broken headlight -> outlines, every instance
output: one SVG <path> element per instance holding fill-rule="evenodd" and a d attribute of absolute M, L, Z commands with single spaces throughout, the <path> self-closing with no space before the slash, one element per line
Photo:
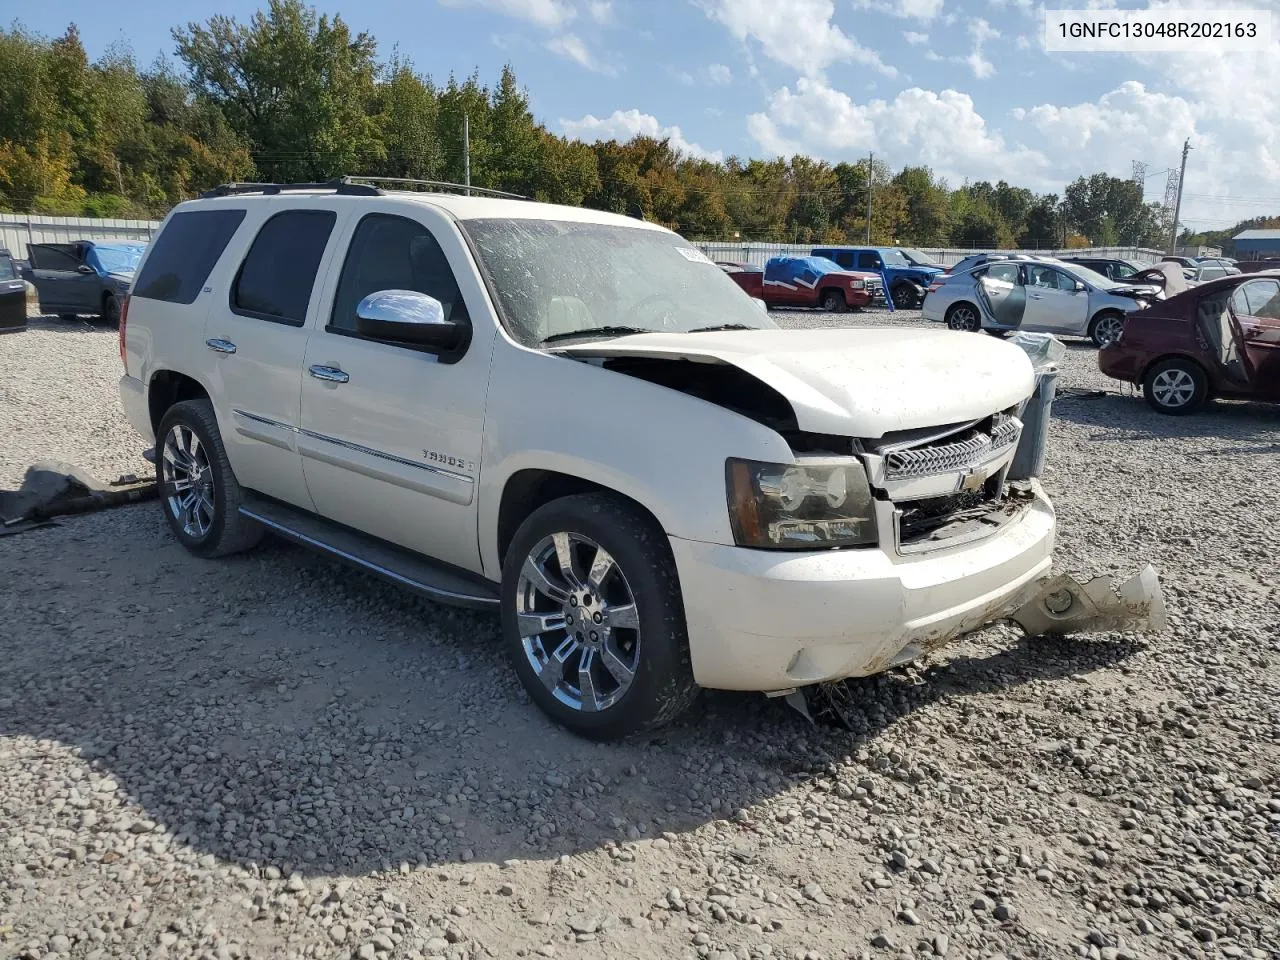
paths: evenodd
<path fill-rule="evenodd" d="M 736 543 L 744 547 L 811 550 L 838 547 L 872 545 L 878 542 L 874 513 L 874 505 L 866 474 L 860 462 L 848 459 L 782 464 L 730 459 L 725 463 L 730 520 Z"/>

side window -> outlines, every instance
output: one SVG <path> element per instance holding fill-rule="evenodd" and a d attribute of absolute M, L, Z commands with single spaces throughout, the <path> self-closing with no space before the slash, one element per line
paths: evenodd
<path fill-rule="evenodd" d="M 133 297 L 190 305 L 199 294 L 212 270 L 245 216 L 245 209 L 224 208 L 213 210 L 195 210 L 177 213 L 172 217 L 153 241 L 141 272 L 135 283 Z"/>
<path fill-rule="evenodd" d="M 28 246 L 28 255 L 34 269 L 61 271 L 76 271 L 80 263 L 79 259 L 76 255 L 74 245 L 64 244 L 41 244 Z"/>
<path fill-rule="evenodd" d="M 863 252 L 858 255 L 858 267 L 861 269 L 866 269 L 878 271 L 880 268 L 880 258 L 875 252 Z"/>
<path fill-rule="evenodd" d="M 1232 309 L 1239 315 L 1275 320 L 1280 318 L 1280 284 L 1271 280 L 1257 280 L 1245 283 L 1235 289 L 1231 302 Z"/>
<path fill-rule="evenodd" d="M 439 244 L 426 227 L 414 220 L 389 214 L 369 214 L 362 219 L 354 232 L 335 294 L 333 308 L 327 329 L 340 332 L 356 332 L 356 307 L 365 296 L 384 290 L 411 290 L 431 296 L 442 303 L 445 317 L 460 323 L 468 322 L 467 311 L 454 275 Z"/>
<path fill-rule="evenodd" d="M 14 262 L 10 257 L 4 256 L 0 256 L 0 281 L 8 281 L 18 279 L 18 274 Z"/>
<path fill-rule="evenodd" d="M 834 259 L 837 264 L 847 269 L 852 269 L 854 266 L 854 257 L 852 251 L 838 251 L 835 256 Z"/>
<path fill-rule="evenodd" d="M 1019 270 L 1016 264 L 1008 263 L 998 263 L 991 266 L 987 271 L 986 276 L 990 279 L 1014 285 L 1018 285 L 1019 279 Z"/>
<path fill-rule="evenodd" d="M 292 210 L 275 214 L 259 229 L 231 288 L 230 301 L 233 312 L 296 326 L 303 325 L 322 256 L 336 220 L 336 213 L 324 210 Z"/>

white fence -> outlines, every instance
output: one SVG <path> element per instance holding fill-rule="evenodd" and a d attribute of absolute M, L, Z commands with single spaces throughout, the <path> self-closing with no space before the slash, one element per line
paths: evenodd
<path fill-rule="evenodd" d="M 770 257 L 784 255 L 808 255 L 811 250 L 820 247 L 859 246 L 855 244 L 795 244 L 752 242 L 700 242 L 694 244 L 714 260 L 748 263 L 762 266 Z M 1061 256 L 1111 258 L 1145 262 L 1158 262 L 1164 255 L 1163 251 L 1136 247 L 1094 247 L 1081 249 L 1023 249 L 1004 251 L 1045 256 Z M 944 265 L 953 265 L 966 257 L 985 251 L 977 249 L 915 247 Z"/>
<path fill-rule="evenodd" d="M 41 216 L 37 215 L 0 213 L 0 248 L 8 249 L 16 259 L 27 259 L 27 243 L 67 242 L 77 240 L 116 239 L 149 240 L 160 225 L 160 221 Z"/>

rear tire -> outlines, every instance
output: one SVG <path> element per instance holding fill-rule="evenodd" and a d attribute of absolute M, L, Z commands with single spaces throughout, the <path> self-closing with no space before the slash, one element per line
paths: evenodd
<path fill-rule="evenodd" d="M 501 603 L 503 638 L 520 680 L 535 703 L 557 723 L 586 738 L 609 741 L 664 725 L 685 711 L 700 692 L 693 678 L 681 589 L 669 545 L 660 525 L 630 502 L 613 494 L 595 493 L 560 498 L 539 508 L 521 524 L 504 558 Z"/>
<path fill-rule="evenodd" d="M 1144 397 L 1150 406 L 1160 413 L 1178 416 L 1194 413 L 1205 405 L 1209 397 L 1208 377 L 1200 365 L 1186 358 L 1172 358 L 1156 364 L 1148 372 L 1143 382 Z"/>
<path fill-rule="evenodd" d="M 947 311 L 944 319 L 949 329 L 958 331 L 977 332 L 981 331 L 982 327 L 980 316 L 977 308 L 966 301 L 952 305 Z"/>
<path fill-rule="evenodd" d="M 847 305 L 843 292 L 838 290 L 830 289 L 822 292 L 820 303 L 820 307 L 824 312 L 835 313 L 845 312 Z"/>
<path fill-rule="evenodd" d="M 106 323 L 114 326 L 118 326 L 120 317 L 120 307 L 117 299 L 114 295 L 108 294 L 104 296 L 102 317 Z"/>
<path fill-rule="evenodd" d="M 164 414 L 157 432 L 156 454 L 156 476 L 160 502 L 167 521 L 176 538 L 191 553 L 204 558 L 214 558 L 248 550 L 257 545 L 264 533 L 263 527 L 239 513 L 243 494 L 228 460 L 211 403 L 207 400 L 190 400 L 175 404 Z"/>

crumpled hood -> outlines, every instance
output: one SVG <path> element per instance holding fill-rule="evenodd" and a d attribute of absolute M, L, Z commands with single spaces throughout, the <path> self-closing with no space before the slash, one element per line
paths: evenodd
<path fill-rule="evenodd" d="M 557 352 L 580 358 L 639 357 L 665 358 L 735 365 L 778 391 L 790 402 L 801 430 L 873 440 L 891 432 L 974 420 L 1017 404 L 1030 395 L 1035 382 L 1031 361 L 1020 347 L 989 336 L 947 331 L 879 329 L 797 330 L 772 329 L 697 333 L 652 333 L 557 348 Z"/>
<path fill-rule="evenodd" d="M 1159 287 L 1153 284 L 1126 284 L 1110 288 L 1106 292 L 1113 295 L 1137 298 L 1142 297 L 1153 298 L 1161 292 Z"/>

